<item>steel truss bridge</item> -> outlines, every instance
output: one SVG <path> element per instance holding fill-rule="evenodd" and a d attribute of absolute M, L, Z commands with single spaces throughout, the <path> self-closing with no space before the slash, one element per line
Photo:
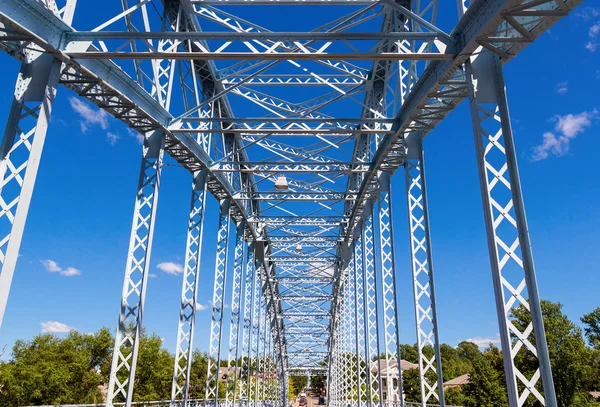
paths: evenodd
<path fill-rule="evenodd" d="M 581 0 L 476 0 L 456 3 L 458 22 L 449 34 L 438 26 L 438 0 L 142 0 L 102 1 L 102 7 L 113 16 L 89 31 L 75 30 L 76 0 L 1 0 L 0 5 L 0 48 L 22 63 L 1 148 L 0 322 L 4 313 L 56 91 L 60 83 L 145 136 L 107 401 L 106 405 L 131 404 L 164 152 L 191 174 L 191 199 L 171 403 L 193 405 L 200 402 L 188 399 L 205 205 L 208 194 L 220 202 L 206 395 L 202 405 L 287 405 L 288 379 L 294 375 L 326 375 L 328 406 L 403 405 L 400 359 L 390 178 L 399 168 L 406 187 L 419 357 L 422 405 L 445 405 L 429 230 L 422 139 L 464 99 L 470 103 L 509 402 L 514 407 L 534 398 L 547 407 L 556 403 L 503 80 L 503 65 L 579 4 Z M 514 362 L 522 353 L 534 356 L 540 365 L 532 376 L 518 370 Z M 511 310 L 522 305 L 531 313 L 531 323 L 522 329 L 511 321 Z M 221 381 L 218 367 L 225 354 L 232 373 Z M 379 355 L 382 369 L 372 369 L 371 361 Z M 225 399 L 218 399 L 219 387 L 225 387 Z"/>

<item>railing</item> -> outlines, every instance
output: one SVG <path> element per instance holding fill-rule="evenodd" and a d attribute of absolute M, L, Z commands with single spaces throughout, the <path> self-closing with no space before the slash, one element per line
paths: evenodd
<path fill-rule="evenodd" d="M 132 402 L 130 406 L 137 407 L 184 407 L 183 401 L 179 400 L 174 401 L 168 400 L 163 400 L 159 401 L 148 401 Z M 275 400 L 258 401 L 254 402 L 254 400 L 237 400 L 235 403 L 229 402 L 231 406 L 240 407 L 252 406 L 263 407 L 280 407 Z M 226 406 L 227 400 L 223 399 L 216 401 L 207 401 L 199 399 L 194 400 L 189 400 L 185 406 L 186 407 L 215 407 Z M 20 406 L 23 407 L 105 407 L 107 403 L 99 403 L 95 404 L 67 404 L 53 405 L 31 406 Z M 126 406 L 124 402 L 117 403 L 113 403 L 113 406 L 118 407 Z"/>
<path fill-rule="evenodd" d="M 163 400 L 160 401 L 131 402 L 131 406 L 138 407 L 183 407 L 183 401 L 177 401 Z M 201 400 L 188 400 L 186 407 L 215 407 L 224 406 L 227 401 L 223 399 L 217 402 Z M 106 407 L 104 402 L 99 404 L 69 404 L 55 405 L 33 406 L 21 406 L 24 407 Z M 385 403 L 381 404 L 377 403 L 371 405 L 363 401 L 360 406 L 367 407 L 400 407 L 400 403 Z M 257 401 L 256 407 L 279 407 L 276 401 Z M 238 400 L 235 404 L 231 403 L 232 407 L 241 407 L 250 406 L 254 407 L 254 401 Z M 416 402 L 406 402 L 405 407 L 423 407 L 422 403 Z M 425 407 L 440 407 L 440 404 L 426 404 Z M 124 402 L 120 403 L 113 403 L 114 407 L 125 406 Z M 346 407 L 352 407 L 358 405 L 355 403 L 348 403 Z M 446 405 L 446 407 L 462 407 L 456 406 Z"/>

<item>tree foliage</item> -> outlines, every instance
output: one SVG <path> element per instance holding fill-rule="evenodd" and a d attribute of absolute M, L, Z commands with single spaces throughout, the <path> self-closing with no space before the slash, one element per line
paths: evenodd
<path fill-rule="evenodd" d="M 591 346 L 596 350 L 600 350 L 600 307 L 599 307 L 589 313 L 585 314 L 581 317 L 581 321 L 585 324 L 584 331 L 587 338 Z"/>
<path fill-rule="evenodd" d="M 13 359 L 0 365 L 0 406 L 84 403 L 94 403 L 103 401 L 99 386 L 108 378 L 113 341 L 108 329 L 102 329 L 94 334 L 82 334 L 72 330 L 63 340 L 49 334 L 38 335 L 30 341 L 18 340 L 12 349 Z"/>
<path fill-rule="evenodd" d="M 480 357 L 473 360 L 473 370 L 469 377 L 469 382 L 462 388 L 465 398 L 464 402 L 466 407 L 501 407 L 508 406 L 505 387 L 501 383 L 498 372 L 493 368 L 491 363 L 486 358 Z"/>
<path fill-rule="evenodd" d="M 301 393 L 306 389 L 308 382 L 308 377 L 306 376 L 292 376 L 289 378 L 290 386 L 290 397 L 294 397 Z"/>
<path fill-rule="evenodd" d="M 114 339 L 108 329 L 104 328 L 93 334 L 85 334 L 73 331 L 61 338 L 48 334 L 40 334 L 29 341 L 19 340 L 14 344 L 10 361 L 0 362 L 0 406 L 78 404 L 103 402 L 102 386 L 108 384 Z M 542 311 L 559 407 L 600 407 L 599 403 L 590 398 L 589 391 L 600 391 L 600 307 L 582 317 L 583 331 L 562 313 L 562 304 L 542 301 Z M 471 382 L 461 387 L 448 388 L 445 393 L 447 405 L 484 406 L 502 407 L 507 405 L 503 354 L 499 348 L 491 343 L 483 352 L 476 344 L 464 341 L 455 347 L 445 344 L 440 345 L 444 382 L 468 373 Z M 136 374 L 134 401 L 163 400 L 170 398 L 174 356 L 164 348 L 160 337 L 142 332 Z M 190 381 L 190 398 L 205 398 L 208 356 L 196 350 L 192 359 Z M 403 370 L 403 387 L 407 401 L 420 402 L 420 377 L 418 369 Z M 515 359 L 515 365 L 527 377 L 531 377 L 537 368 L 537 359 L 531 354 L 521 351 Z M 524 330 L 531 321 L 531 316 L 523 306 L 514 310 L 510 320 L 517 328 Z M 290 397 L 300 393 L 307 385 L 308 377 L 291 377 L 289 385 Z M 412 363 L 418 363 L 417 345 L 404 344 L 400 349 L 402 358 Z M 257 384 L 260 392 L 264 383 L 249 374 L 255 371 L 256 360 L 249 362 L 250 372 L 241 372 L 243 381 L 249 378 L 251 383 L 250 397 Z M 314 375 L 310 380 L 313 391 L 319 391 L 326 386 L 326 377 Z M 346 369 L 349 377 L 356 377 L 356 353 L 344 358 L 350 362 Z M 535 399 L 531 395 L 525 403 L 525 407 L 537 407 Z M 226 383 L 222 382 L 219 387 L 219 397 L 225 397 Z M 433 373 L 426 377 L 431 384 L 438 380 Z M 423 350 L 426 355 L 433 356 L 433 349 L 429 347 Z M 236 366 L 243 366 L 241 358 Z M 537 386 L 541 391 L 541 379 Z M 366 396 L 366 388 L 360 393 Z M 221 364 L 227 366 L 227 360 Z"/>

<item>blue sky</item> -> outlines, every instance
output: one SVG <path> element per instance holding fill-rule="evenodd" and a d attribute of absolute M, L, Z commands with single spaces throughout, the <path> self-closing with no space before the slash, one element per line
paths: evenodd
<path fill-rule="evenodd" d="M 0 346 L 31 337 L 44 330 L 58 333 L 70 327 L 90 333 L 104 326 L 114 329 L 117 321 L 141 151 L 139 140 L 123 124 L 98 112 L 87 115 L 92 107 L 64 88 L 59 88 L 22 244 L 5 319 L 0 332 Z M 505 75 L 541 298 L 563 303 L 565 312 L 573 320 L 599 306 L 600 264 L 599 238 L 600 218 L 600 185 L 595 163 L 600 145 L 600 104 L 596 96 L 600 91 L 600 10 L 589 1 L 559 23 L 505 67 Z M 453 345 L 464 339 L 495 339 L 498 333 L 471 124 L 467 105 L 463 103 L 427 137 L 425 144 L 433 249 L 441 340 Z M 164 167 L 144 319 L 145 328 L 162 336 L 168 349 L 174 352 L 182 275 L 173 264 L 158 268 L 161 263 L 183 264 L 191 179 L 190 174 L 175 165 Z M 404 182 L 401 174 L 394 176 L 395 228 L 401 342 L 415 343 L 415 335 Z M 217 205 L 212 196 L 208 201 L 202 261 L 199 302 L 207 306 L 212 295 Z M 0 85 L 6 96 L 0 100 L 0 122 L 5 123 L 19 66 L 17 61 L 0 54 Z M 207 352 L 210 317 L 208 309 L 197 313 L 196 347 Z"/>

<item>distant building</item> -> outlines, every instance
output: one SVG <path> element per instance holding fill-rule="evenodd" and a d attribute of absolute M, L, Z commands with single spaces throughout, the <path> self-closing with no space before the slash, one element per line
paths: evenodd
<path fill-rule="evenodd" d="M 227 380 L 228 377 L 234 375 L 234 377 L 238 377 L 240 374 L 241 370 L 240 368 L 228 367 L 219 367 L 219 379 L 222 380 Z"/>
<path fill-rule="evenodd" d="M 445 390 L 451 388 L 460 388 L 464 385 L 469 383 L 470 381 L 469 374 L 465 374 L 460 376 L 453 379 L 447 381 L 443 383 L 443 386 Z"/>
<path fill-rule="evenodd" d="M 395 394 L 393 402 L 399 402 L 397 394 L 398 394 L 398 379 L 399 377 L 397 365 L 397 361 L 393 359 L 388 361 L 381 359 L 370 362 L 370 370 L 372 374 L 381 376 L 382 380 L 382 391 L 383 401 L 388 400 L 388 394 Z M 402 371 L 418 368 L 418 364 L 412 363 L 405 360 L 401 360 L 400 365 Z M 388 384 L 388 376 L 392 380 Z"/>
<path fill-rule="evenodd" d="M 108 385 L 107 383 L 103 383 L 105 384 L 98 385 L 98 389 L 99 389 L 102 396 L 102 403 L 106 402 L 107 397 L 108 393 Z"/>

